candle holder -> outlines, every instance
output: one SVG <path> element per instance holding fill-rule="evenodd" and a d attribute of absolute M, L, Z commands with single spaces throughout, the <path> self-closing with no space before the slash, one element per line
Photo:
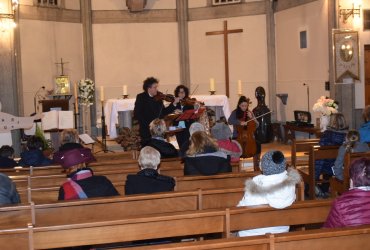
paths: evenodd
<path fill-rule="evenodd" d="M 128 99 L 128 96 L 130 95 L 125 94 L 127 95 L 122 95 L 123 99 Z"/>
<path fill-rule="evenodd" d="M 215 95 L 216 91 L 212 90 L 214 91 L 209 91 L 210 93 L 210 95 Z"/>

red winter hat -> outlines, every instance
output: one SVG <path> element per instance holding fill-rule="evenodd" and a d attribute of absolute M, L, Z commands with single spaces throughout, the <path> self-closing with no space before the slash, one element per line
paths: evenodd
<path fill-rule="evenodd" d="M 76 165 L 83 163 L 88 163 L 94 161 L 95 161 L 95 159 L 91 152 L 91 150 L 87 148 L 77 148 L 79 149 L 74 149 L 66 151 L 61 158 L 62 163 L 61 164 L 63 168 L 69 168 Z"/>

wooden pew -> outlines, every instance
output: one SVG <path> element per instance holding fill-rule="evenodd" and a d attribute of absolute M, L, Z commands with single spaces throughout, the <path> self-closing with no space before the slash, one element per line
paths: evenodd
<path fill-rule="evenodd" d="M 94 153 L 94 157 L 95 157 L 97 161 L 115 160 L 128 159 L 137 159 L 138 153 L 138 151 L 134 150 L 133 151 L 115 152 L 112 153 L 112 152 L 98 154 Z"/>
<path fill-rule="evenodd" d="M 370 152 L 364 152 L 362 153 L 346 153 L 344 160 L 343 176 L 343 180 L 339 180 L 334 176 L 330 179 L 330 183 L 331 195 L 333 198 L 346 191 L 349 190 L 350 184 L 350 178 L 349 171 L 351 163 L 356 159 L 363 158 L 361 157 L 370 158 Z"/>
<path fill-rule="evenodd" d="M 32 250 L 33 249 L 32 236 L 32 225 L 28 226 L 30 227 L 24 226 L 22 228 L 18 228 L 6 229 L 0 230 L 0 245 L 2 250 L 16 250 L 14 249 L 21 250 L 28 249 Z"/>
<path fill-rule="evenodd" d="M 298 140 L 294 139 L 292 140 L 291 149 L 291 164 L 293 167 L 302 166 L 307 166 L 308 164 L 308 156 L 306 157 L 297 157 L 297 153 L 305 153 L 308 155 L 309 149 L 310 151 L 311 146 L 315 146 L 318 145 L 320 139 L 312 139 Z M 303 160 L 298 158 L 304 158 Z"/>
<path fill-rule="evenodd" d="M 304 168 L 299 168 L 297 169 L 301 175 L 304 182 L 308 184 L 309 186 L 309 198 L 311 199 L 315 199 L 315 186 L 316 182 L 315 177 L 315 162 L 316 160 L 325 159 L 335 159 L 338 153 L 339 146 L 311 146 L 309 152 L 309 163 L 308 167 Z"/>
<path fill-rule="evenodd" d="M 171 237 L 195 235 L 200 235 L 212 233 L 223 233 L 226 237 L 230 237 L 231 230 L 242 230 L 262 227 L 268 225 L 296 225 L 317 223 L 321 223 L 325 221 L 331 207 L 332 200 L 321 200 L 319 201 L 310 201 L 298 202 L 287 208 L 278 210 L 267 206 L 246 207 L 225 209 L 216 209 L 197 211 L 168 213 L 162 214 L 153 214 L 141 216 L 132 216 L 126 219 L 113 220 L 109 221 L 96 221 L 92 218 L 87 222 L 59 225 L 38 225 L 37 220 L 33 232 L 34 247 L 38 249 L 75 246 L 82 245 L 100 244 L 160 238 Z"/>

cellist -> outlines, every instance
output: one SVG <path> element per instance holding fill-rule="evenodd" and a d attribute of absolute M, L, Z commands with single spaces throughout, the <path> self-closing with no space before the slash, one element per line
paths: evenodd
<path fill-rule="evenodd" d="M 232 111 L 232 112 L 228 120 L 228 124 L 233 125 L 233 139 L 238 139 L 239 134 L 238 133 L 238 126 L 248 126 L 248 124 L 252 119 L 255 124 L 255 128 L 256 127 L 260 126 L 254 115 L 249 109 L 249 105 L 251 104 L 250 99 L 245 97 L 246 96 L 241 96 L 238 101 L 238 103 L 236 109 Z M 260 144 L 259 146 L 257 142 L 257 152 L 260 151 Z M 244 147 L 249 146 L 244 144 Z M 243 147 L 243 152 L 245 152 L 245 148 L 244 149 Z M 243 146 L 241 142 L 242 148 Z"/>

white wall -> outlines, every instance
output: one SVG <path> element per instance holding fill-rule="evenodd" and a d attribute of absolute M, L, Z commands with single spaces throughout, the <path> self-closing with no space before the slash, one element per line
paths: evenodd
<path fill-rule="evenodd" d="M 105 1 L 99 0 L 91 0 L 92 10 L 127 10 L 126 1 L 120 0 L 103 0 Z"/>
<path fill-rule="evenodd" d="M 313 116 L 313 124 L 318 116 L 312 112 L 312 106 L 321 95 L 329 96 L 329 92 L 324 90 L 324 82 L 329 80 L 328 38 L 327 13 L 327 0 L 320 0 L 304 5 L 279 12 L 275 15 L 276 25 L 276 44 L 277 66 L 277 93 L 289 93 L 286 109 L 286 114 L 287 120 L 294 120 L 293 110 L 307 110 L 307 88 L 302 83 L 308 84 L 310 93 L 309 106 L 309 110 Z M 308 36 L 308 49 L 300 49 L 299 44 L 299 32 L 302 30 L 307 30 Z"/>
<path fill-rule="evenodd" d="M 242 83 L 243 94 L 251 98 L 253 102 L 252 107 L 256 106 L 257 102 L 254 96 L 255 87 L 263 86 L 268 94 L 267 74 L 267 57 L 266 34 L 266 19 L 265 15 L 243 17 L 228 18 L 228 29 L 243 29 L 242 33 L 229 34 L 229 56 L 230 90 L 230 104 L 232 108 L 236 107 L 238 99 L 237 90 L 237 81 L 241 79 Z M 189 39 L 191 83 L 194 88 L 198 84 L 200 85 L 196 94 L 209 94 L 209 79 L 214 77 L 216 84 L 216 94 L 225 94 L 224 42 L 222 35 L 205 36 L 206 31 L 217 31 L 223 29 L 223 23 L 224 19 L 213 19 L 215 20 L 195 21 L 189 23 Z"/>
<path fill-rule="evenodd" d="M 60 68 L 55 65 L 62 57 L 64 62 L 70 62 L 64 66 L 64 74 L 69 75 L 72 83 L 76 82 L 84 76 L 83 55 L 82 28 L 81 24 L 65 23 L 52 22 L 28 20 L 20 20 L 19 26 L 20 30 L 22 61 L 23 98 L 24 104 L 24 112 L 26 116 L 34 111 L 33 100 L 35 93 L 41 86 L 45 86 L 49 90 L 54 89 L 54 78 L 60 74 Z"/>
<path fill-rule="evenodd" d="M 207 0 L 188 0 L 188 4 L 189 8 L 193 8 L 206 7 L 207 5 Z"/>

